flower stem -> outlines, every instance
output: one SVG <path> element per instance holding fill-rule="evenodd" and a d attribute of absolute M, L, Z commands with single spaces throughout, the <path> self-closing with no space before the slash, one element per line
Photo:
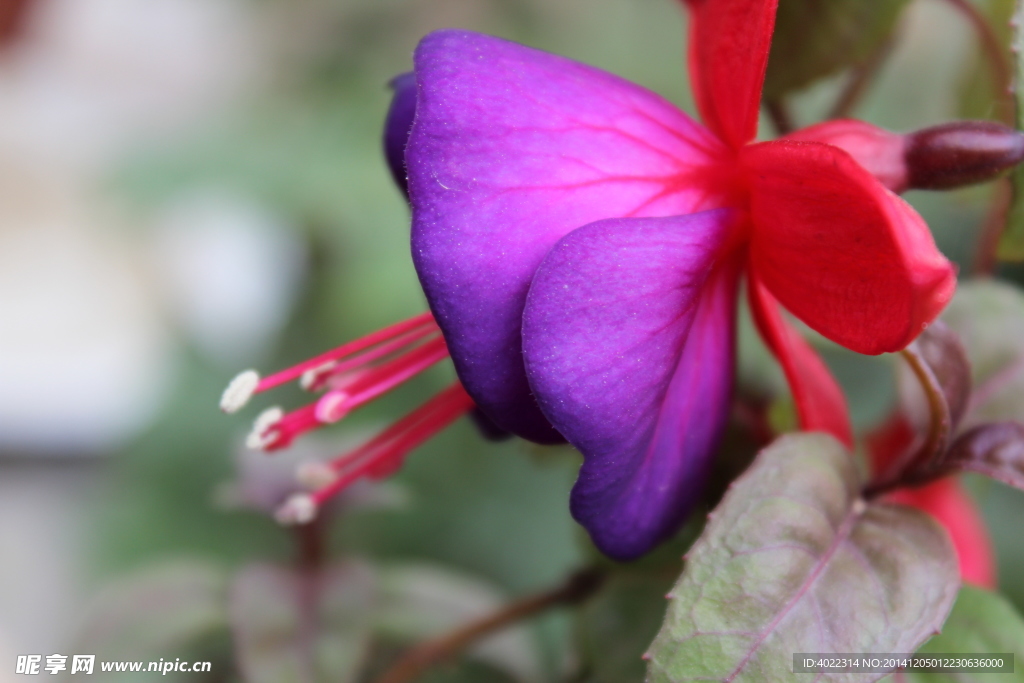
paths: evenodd
<path fill-rule="evenodd" d="M 930 425 L 926 440 L 920 448 L 909 450 L 894 460 L 875 482 L 868 486 L 864 493 L 866 498 L 872 498 L 900 487 L 924 483 L 938 475 L 933 463 L 947 450 L 953 426 L 948 402 L 938 379 L 914 343 L 900 352 L 916 376 L 926 396 L 930 414 Z"/>
<path fill-rule="evenodd" d="M 1002 98 L 1011 91 L 1011 70 L 1008 58 L 999 38 L 988 19 L 982 14 L 974 3 L 969 0 L 945 0 L 963 15 L 972 26 L 990 65 L 998 97 Z M 1012 125 L 1012 117 L 1010 109 L 1004 102 L 997 101 L 1000 117 L 1005 122 Z"/>
<path fill-rule="evenodd" d="M 1011 182 L 1009 178 L 1001 178 L 997 182 L 988 214 L 982 226 L 978 249 L 973 265 L 973 271 L 975 276 L 990 276 L 994 274 L 998 260 L 997 254 L 1000 240 L 1005 227 L 1012 196 Z"/>
<path fill-rule="evenodd" d="M 574 573 L 561 585 L 551 590 L 514 602 L 497 612 L 480 620 L 466 625 L 436 639 L 419 644 L 408 651 L 378 679 L 376 683 L 407 683 L 415 679 L 430 667 L 457 655 L 478 640 L 504 628 L 554 607 L 578 604 L 593 595 L 603 583 L 606 576 L 605 570 L 597 567 L 591 567 Z"/>
<path fill-rule="evenodd" d="M 296 564 L 300 570 L 315 573 L 325 564 L 326 552 L 324 534 L 325 530 L 322 519 L 315 519 L 308 523 L 296 525 L 293 531 L 296 543 Z"/>
<path fill-rule="evenodd" d="M 295 559 L 297 574 L 299 580 L 297 600 L 298 604 L 297 644 L 300 652 L 300 665 L 311 681 L 316 672 L 316 649 L 317 635 L 322 627 L 318 614 L 317 607 L 320 589 L 320 575 L 325 559 L 324 534 L 324 524 L 322 519 L 315 519 L 308 523 L 299 525 L 294 528 L 297 550 Z"/>

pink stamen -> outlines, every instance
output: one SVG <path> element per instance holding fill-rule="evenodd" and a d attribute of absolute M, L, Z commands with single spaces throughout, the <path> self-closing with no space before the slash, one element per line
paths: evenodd
<path fill-rule="evenodd" d="M 376 333 L 361 340 L 357 344 L 366 344 L 368 340 L 377 340 L 378 344 L 341 360 L 329 361 L 325 364 L 323 355 L 263 380 L 260 385 L 278 383 L 282 378 L 310 372 L 316 373 L 311 385 L 328 386 L 332 389 L 317 401 L 287 414 L 261 415 L 248 442 L 251 447 L 267 451 L 279 450 L 288 446 L 301 434 L 341 419 L 353 410 L 384 394 L 448 356 L 447 348 L 433 319 L 419 316 L 420 322 L 408 321 L 390 328 L 390 338 L 380 343 L 383 333 Z M 352 343 L 340 349 L 355 348 Z M 375 366 L 372 361 L 386 359 Z M 413 323 L 416 327 L 407 329 Z"/>
<path fill-rule="evenodd" d="M 227 412 L 235 412 L 243 407 L 252 395 L 298 378 L 307 390 L 329 390 L 316 401 L 286 414 L 278 407 L 267 409 L 257 419 L 246 444 L 253 448 L 272 452 L 289 446 L 299 435 L 340 419 L 353 410 L 386 393 L 447 357 L 448 349 L 436 323 L 428 312 L 391 326 L 263 379 L 253 369 L 240 373 L 227 387 L 221 399 L 221 408 Z M 358 479 L 365 477 L 377 479 L 392 475 L 410 452 L 474 407 L 474 403 L 459 382 L 455 383 L 359 447 L 328 463 L 306 463 L 296 475 L 314 492 L 293 494 L 278 510 L 276 516 L 282 523 L 303 524 L 313 519 L 319 506 Z"/>
<path fill-rule="evenodd" d="M 365 476 L 376 478 L 387 476 L 400 466 L 407 454 L 472 408 L 474 404 L 460 383 L 456 382 L 423 405 L 395 423 L 362 446 L 328 463 L 340 475 L 334 482 L 309 494 L 313 502 L 319 506 L 357 480 Z"/>
<path fill-rule="evenodd" d="M 402 466 L 407 455 L 446 426 L 469 411 L 475 405 L 467 395 L 464 400 L 453 401 L 442 410 L 435 413 L 428 419 L 422 421 L 400 439 L 393 442 L 388 449 L 389 453 L 383 456 L 367 469 L 366 473 L 368 477 L 377 480 L 386 478 L 394 474 Z"/>
<path fill-rule="evenodd" d="M 353 341 L 287 369 L 261 379 L 254 393 L 262 392 L 299 378 L 306 372 L 365 350 L 382 343 L 390 341 L 403 334 L 421 328 L 436 330 L 436 324 L 431 314 L 426 312 Z"/>
<path fill-rule="evenodd" d="M 411 351 L 388 362 L 370 370 L 342 390 L 334 390 L 324 395 L 317 403 L 317 418 L 323 422 L 335 422 L 343 417 L 349 412 L 389 391 L 448 356 L 448 350 L 442 338 L 436 338 L 429 341 Z"/>
<path fill-rule="evenodd" d="M 425 337 L 440 334 L 439 328 L 435 325 L 427 325 L 400 336 L 390 341 L 341 361 L 331 362 L 324 365 L 319 371 L 315 369 L 306 371 L 314 375 L 303 388 L 311 391 L 315 391 L 329 385 L 333 389 L 343 388 L 336 385 L 339 377 L 343 383 L 352 375 L 352 371 L 398 351 Z"/>
<path fill-rule="evenodd" d="M 290 445 L 295 438 L 322 425 L 316 416 L 316 404 L 310 404 L 286 414 L 275 422 L 266 426 L 258 436 L 262 442 L 261 449 L 268 452 L 282 449 Z"/>

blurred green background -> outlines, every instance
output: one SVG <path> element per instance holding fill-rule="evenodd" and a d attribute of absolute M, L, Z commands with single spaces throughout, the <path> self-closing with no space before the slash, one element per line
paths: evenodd
<path fill-rule="evenodd" d="M 425 32 L 455 26 L 491 33 L 590 63 L 647 86 L 693 113 L 685 65 L 685 19 L 672 0 L 34 0 L 11 4 L 0 73 L 0 558 L 0 663 L 25 653 L 120 652 L 123 659 L 194 658 L 214 661 L 214 680 L 234 680 L 275 646 L 243 633 L 261 620 L 247 615 L 237 576 L 251 577 L 256 595 L 276 595 L 252 563 L 291 563 L 296 539 L 268 518 L 268 502 L 287 487 L 293 462 L 244 455 L 241 441 L 260 406 L 300 404 L 301 394 L 283 388 L 240 416 L 222 416 L 216 402 L 228 379 L 246 367 L 275 370 L 425 309 L 408 250 L 408 210 L 386 171 L 379 140 L 392 76 L 409 69 L 412 49 Z M 381 600 L 397 599 L 400 627 L 376 624 L 340 629 L 331 651 L 352 650 L 346 661 L 323 664 L 331 680 L 364 679 L 400 645 L 514 597 L 551 587 L 594 555 L 566 503 L 580 459 L 569 449 L 485 442 L 465 419 L 413 454 L 393 482 L 357 496 L 328 531 L 331 555 L 368 561 Z M 665 588 L 678 570 L 678 552 L 620 572 L 580 619 L 557 609 L 488 654 L 432 673 L 439 680 L 637 680 L 638 655 L 657 626 Z M 914 0 L 902 13 L 894 49 L 854 114 L 895 131 L 916 129 L 960 116 L 995 115 L 974 33 L 943 0 Z M 993 187 L 940 194 L 915 192 L 907 196 L 929 222 L 940 248 L 969 276 Z M 413 407 L 452 379 L 445 365 L 304 443 L 302 454 L 337 453 Z M 823 352 L 847 390 L 858 429 L 881 422 L 895 400 L 891 358 L 864 358 L 826 346 Z M 992 483 L 973 485 L 997 542 L 1003 590 L 1024 606 L 1024 551 L 1016 530 L 1024 496 Z M 792 109 L 802 125 L 822 119 L 847 77 L 841 72 L 791 96 Z M 777 388 L 778 375 L 746 325 L 742 347 L 743 381 Z M 408 593 L 421 590 L 438 606 L 424 622 Z M 248 680 L 290 680 L 268 664 Z M 995 0 L 978 7 L 999 16 L 1008 3 Z"/>

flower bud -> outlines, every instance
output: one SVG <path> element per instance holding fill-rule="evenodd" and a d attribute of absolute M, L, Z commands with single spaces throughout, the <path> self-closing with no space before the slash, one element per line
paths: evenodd
<path fill-rule="evenodd" d="M 919 189 L 949 189 L 991 180 L 1024 160 L 1024 134 L 1001 124 L 989 121 L 960 121 L 924 129 L 906 136 L 905 157 L 909 187 Z"/>

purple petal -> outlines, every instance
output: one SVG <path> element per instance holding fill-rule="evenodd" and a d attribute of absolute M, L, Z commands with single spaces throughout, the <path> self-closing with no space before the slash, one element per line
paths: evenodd
<path fill-rule="evenodd" d="M 392 79 L 389 84 L 394 94 L 386 117 L 383 142 L 386 159 L 395 182 L 408 199 L 407 175 L 405 161 L 405 151 L 415 114 L 416 100 L 416 85 L 414 72 L 407 72 Z M 469 415 L 483 437 L 492 441 L 501 441 L 511 438 L 511 434 L 496 425 L 476 407 Z"/>
<path fill-rule="evenodd" d="M 500 427 L 541 443 L 558 438 L 532 399 L 522 363 L 521 318 L 529 283 L 540 260 L 561 237 L 580 226 L 608 217 L 678 215 L 721 205 L 721 176 L 712 168 L 726 153 L 716 138 L 662 98 L 605 72 L 496 38 L 460 31 L 441 31 L 424 38 L 416 52 L 417 112 L 406 154 L 413 211 L 413 255 L 429 304 L 445 335 L 460 378 L 476 402 Z"/>
<path fill-rule="evenodd" d="M 513 435 L 494 424 L 492 420 L 478 408 L 474 408 L 469 414 L 470 418 L 483 438 L 489 441 L 498 442 L 504 441 L 510 439 Z"/>
<path fill-rule="evenodd" d="M 405 161 L 405 152 L 416 109 L 416 83 L 415 76 L 411 71 L 397 76 L 389 82 L 394 94 L 386 117 L 383 140 L 385 156 L 394 180 L 403 193 L 408 197 L 407 176 Z"/>
<path fill-rule="evenodd" d="M 523 339 L 527 373 L 540 406 L 553 425 L 584 454 L 584 462 L 570 500 L 572 512 L 604 553 L 623 560 L 637 557 L 674 532 L 698 499 L 728 414 L 733 372 L 737 258 L 721 261 L 723 244 L 735 214 L 727 209 L 679 217 L 605 220 L 588 225 L 564 237 L 546 257 L 535 275 L 524 314 Z"/>

